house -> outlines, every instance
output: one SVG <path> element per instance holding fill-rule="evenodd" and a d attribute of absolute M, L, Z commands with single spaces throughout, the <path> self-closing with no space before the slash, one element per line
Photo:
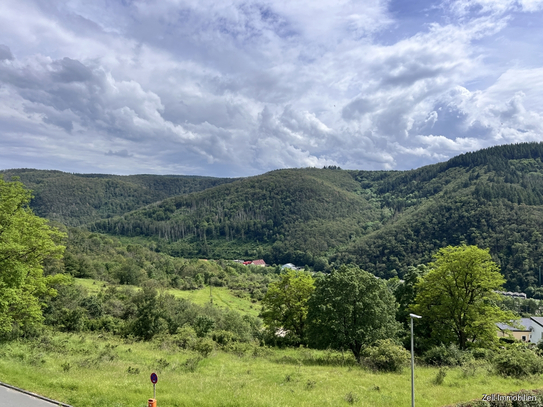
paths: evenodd
<path fill-rule="evenodd" d="M 292 263 L 288 263 L 281 266 L 281 269 L 289 269 L 301 271 L 305 269 L 302 267 L 297 267 L 293 264 Z"/>
<path fill-rule="evenodd" d="M 515 327 L 511 325 L 500 323 L 496 324 L 498 328 L 498 337 L 507 337 L 511 336 L 520 341 L 525 342 L 538 343 L 542 339 L 543 333 L 543 317 L 531 317 L 529 318 L 521 318 L 519 321 L 519 327 Z"/>
<path fill-rule="evenodd" d="M 540 342 L 543 338 L 543 317 L 532 317 L 530 318 L 533 322 L 531 326 L 532 330 L 532 337 L 531 341 L 532 343 L 536 343 Z"/>
<path fill-rule="evenodd" d="M 265 261 L 263 259 L 260 259 L 252 261 L 251 265 L 263 267 L 267 266 L 266 265 Z"/>

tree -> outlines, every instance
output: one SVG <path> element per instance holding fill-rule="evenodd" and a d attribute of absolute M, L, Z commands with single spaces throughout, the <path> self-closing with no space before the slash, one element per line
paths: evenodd
<path fill-rule="evenodd" d="M 500 273 L 498 267 L 491 257 L 488 249 L 484 250 L 474 246 L 463 245 L 455 247 L 450 246 L 440 249 L 434 257 L 435 261 L 429 265 L 431 269 L 419 282 L 416 287 L 417 293 L 412 311 L 423 316 L 423 321 L 431 327 L 431 335 L 436 343 L 449 344 L 455 342 L 462 350 L 470 344 L 485 346 L 497 340 L 496 327 L 496 322 L 507 322 L 515 318 L 514 314 L 508 311 L 504 311 L 497 305 L 501 300 L 499 295 L 493 291 L 500 288 L 505 281 Z"/>
<path fill-rule="evenodd" d="M 43 261 L 48 258 L 61 258 L 65 247 L 59 244 L 66 235 L 48 226 L 47 221 L 34 215 L 28 205 L 31 198 L 30 191 L 26 190 L 21 182 L 6 182 L 0 176 L 0 335 L 4 336 L 19 330 L 26 331 L 41 325 L 43 319 L 42 310 L 44 297 L 53 296 L 57 294 L 52 286 L 66 280 L 64 275 L 59 275 L 43 277 Z"/>
<path fill-rule="evenodd" d="M 371 345 L 381 339 L 395 338 L 401 325 L 395 320 L 396 304 L 394 297 L 383 281 L 371 274 L 357 267 L 342 266 L 334 271 L 317 281 L 315 291 L 308 303 L 308 335 L 311 344 L 317 347 L 324 348 L 331 346 L 337 349 L 350 349 L 359 362 L 363 348 Z"/>
<path fill-rule="evenodd" d="M 161 321 L 161 309 L 159 308 L 158 293 L 154 287 L 150 285 L 146 285 L 134 296 L 133 301 L 137 308 L 135 320 L 132 321 L 129 332 L 145 340 L 151 340 L 153 336 L 166 328 L 166 322 Z"/>
<path fill-rule="evenodd" d="M 308 309 L 307 302 L 313 292 L 315 287 L 313 278 L 308 272 L 288 269 L 290 270 L 283 273 L 279 281 L 270 284 L 266 293 L 262 301 L 262 317 L 264 322 L 274 334 L 278 328 L 284 329 L 295 342 L 303 342 L 305 335 L 305 326 Z"/>

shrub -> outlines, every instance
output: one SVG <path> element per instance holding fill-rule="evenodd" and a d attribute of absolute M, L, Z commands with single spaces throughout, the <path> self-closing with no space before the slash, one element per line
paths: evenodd
<path fill-rule="evenodd" d="M 231 342 L 236 341 L 236 335 L 231 332 L 224 330 L 218 330 L 220 331 L 216 331 L 212 332 L 211 336 L 213 340 L 214 341 L 218 344 L 222 346 L 224 346 L 230 343 Z"/>
<path fill-rule="evenodd" d="M 362 352 L 362 362 L 367 366 L 375 370 L 391 372 L 396 372 L 401 371 L 403 367 L 409 363 L 409 352 L 402 347 L 397 345 L 390 339 L 378 340 L 374 345 L 367 348 Z"/>
<path fill-rule="evenodd" d="M 203 337 L 207 335 L 210 331 L 212 331 L 215 325 L 215 320 L 212 318 L 205 315 L 199 315 L 196 319 L 194 323 L 194 328 L 198 337 Z"/>
<path fill-rule="evenodd" d="M 461 350 L 454 344 L 447 347 L 443 345 L 429 349 L 423 356 L 422 359 L 427 365 L 438 366 L 460 366 L 472 359 L 472 356 L 470 352 Z"/>
<path fill-rule="evenodd" d="M 212 339 L 208 338 L 199 338 L 199 339 L 195 341 L 192 345 L 192 350 L 196 351 L 202 355 L 204 357 L 206 357 L 213 352 L 214 348 L 214 343 Z"/>
<path fill-rule="evenodd" d="M 475 359 L 480 360 L 484 360 L 491 361 L 494 355 L 494 353 L 492 350 L 483 348 L 476 348 L 472 350 L 472 354 Z"/>
<path fill-rule="evenodd" d="M 193 342 L 195 342 L 197 338 L 196 332 L 191 326 L 186 325 L 178 330 L 176 334 L 172 336 L 173 341 L 180 347 L 184 349 L 188 349 L 192 347 Z"/>
<path fill-rule="evenodd" d="M 496 355 L 493 362 L 498 374 L 511 377 L 520 378 L 543 373 L 543 359 L 535 354 L 536 353 L 528 349 L 514 348 L 508 348 L 510 349 L 505 349 Z"/>

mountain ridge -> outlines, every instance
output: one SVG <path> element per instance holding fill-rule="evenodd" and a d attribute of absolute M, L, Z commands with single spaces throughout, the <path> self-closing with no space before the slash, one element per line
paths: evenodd
<path fill-rule="evenodd" d="M 407 171 L 386 171 L 342 170 L 337 167 L 274 170 L 257 176 L 235 179 L 201 178 L 192 176 L 92 176 L 68 177 L 71 182 L 49 182 L 34 169 L 27 174 L 26 185 L 37 188 L 36 199 L 31 203 L 37 214 L 96 232 L 114 234 L 169 254 L 182 257 L 240 258 L 244 257 L 263 258 L 270 264 L 287 263 L 306 264 L 318 270 L 327 270 L 333 265 L 354 263 L 382 278 L 402 276 L 410 266 L 429 262 L 433 253 L 445 245 L 474 244 L 489 249 L 507 279 L 508 289 L 525 289 L 539 284 L 534 271 L 543 260 L 543 143 L 523 143 L 514 145 L 497 146 L 457 156 L 447 161 Z M 102 192 L 100 199 L 88 197 L 95 191 Z M 130 183 L 120 182 L 116 177 L 129 177 Z M 115 205 L 108 202 L 108 196 L 113 196 Z M 44 206 L 45 197 L 54 201 Z M 85 209 L 95 204 L 94 212 Z"/>

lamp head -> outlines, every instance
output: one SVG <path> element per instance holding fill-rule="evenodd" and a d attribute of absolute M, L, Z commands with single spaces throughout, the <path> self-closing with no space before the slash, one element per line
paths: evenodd
<path fill-rule="evenodd" d="M 419 319 L 423 317 L 418 315 L 411 313 L 408 315 L 412 318 L 417 318 Z"/>

